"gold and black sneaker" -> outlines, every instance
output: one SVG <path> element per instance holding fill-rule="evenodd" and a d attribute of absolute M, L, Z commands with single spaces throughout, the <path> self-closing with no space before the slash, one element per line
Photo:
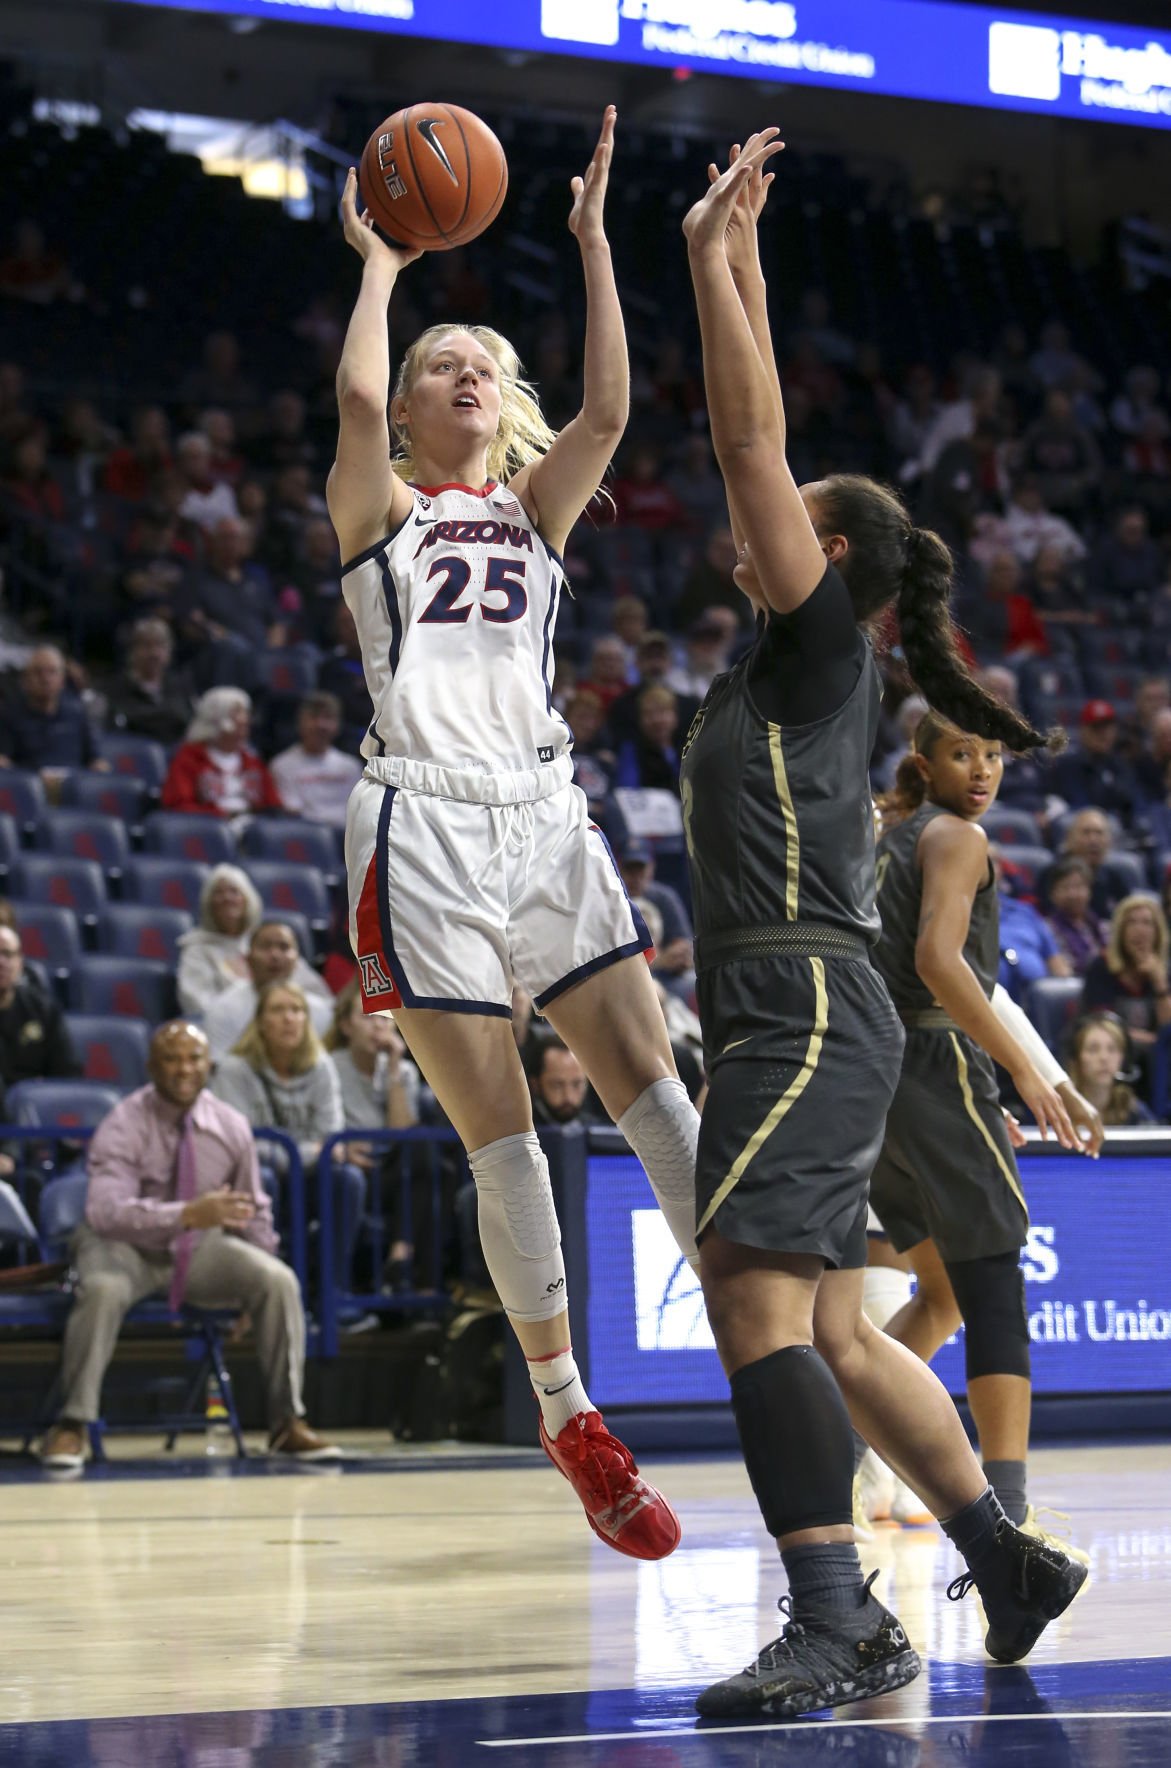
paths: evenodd
<path fill-rule="evenodd" d="M 704 1718 L 760 1717 L 786 1719 L 890 1692 L 914 1680 L 922 1667 L 899 1620 L 869 1594 L 877 1572 L 865 1584 L 866 1600 L 854 1616 L 803 1606 L 800 1619 L 794 1619 L 790 1596 L 781 1597 L 778 1607 L 789 1619 L 780 1637 L 762 1649 L 755 1661 L 738 1674 L 708 1687 L 696 1700 L 697 1711 Z"/>
<path fill-rule="evenodd" d="M 961 1600 L 974 1586 L 978 1588 L 988 1623 L 985 1645 L 988 1655 L 1000 1664 L 1013 1665 L 1027 1656 L 1045 1629 L 1069 1607 L 1089 1575 L 1087 1569 L 1051 1537 L 1031 1535 L 1005 1519 L 997 1526 L 995 1550 L 981 1564 L 977 1575 L 970 1570 L 952 1582 L 947 1591 L 950 1600 Z"/>

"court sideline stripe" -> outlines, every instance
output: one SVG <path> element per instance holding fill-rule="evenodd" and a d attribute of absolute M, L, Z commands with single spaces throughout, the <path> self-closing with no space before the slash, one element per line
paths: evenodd
<path fill-rule="evenodd" d="M 915 1726 L 1035 1722 L 1060 1723 L 1076 1720 L 1160 1720 L 1171 1722 L 1171 1709 L 1143 1711 L 1113 1708 L 1081 1712 L 1058 1711 L 1043 1713 L 1003 1714 L 981 1713 L 921 1716 L 893 1715 L 887 1718 L 822 1721 L 799 1720 L 751 1725 L 677 1727 L 548 1737 L 477 1740 L 481 1748 L 508 1748 L 664 1739 L 699 1738 L 715 1735 L 732 1735 L 762 1732 L 809 1732 L 819 1725 L 834 1730 L 871 1728 L 904 1730 Z"/>

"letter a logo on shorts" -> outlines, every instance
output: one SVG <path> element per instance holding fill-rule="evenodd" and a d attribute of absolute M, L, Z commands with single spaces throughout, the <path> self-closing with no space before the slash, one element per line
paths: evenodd
<path fill-rule="evenodd" d="M 360 967 L 362 992 L 367 998 L 384 994 L 393 994 L 397 992 L 393 983 L 387 976 L 377 955 L 359 956 L 358 961 Z"/>

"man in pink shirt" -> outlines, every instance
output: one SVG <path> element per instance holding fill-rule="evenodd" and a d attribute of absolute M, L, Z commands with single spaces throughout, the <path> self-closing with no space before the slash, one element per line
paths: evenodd
<path fill-rule="evenodd" d="M 122 1099 L 98 1127 L 89 1145 L 86 1215 L 72 1248 L 80 1284 L 66 1327 L 63 1358 L 64 1405 L 40 1452 L 44 1466 L 81 1467 L 86 1453 L 86 1425 L 100 1416 L 100 1390 L 124 1316 L 139 1301 L 157 1293 L 205 1307 L 242 1306 L 251 1318 L 267 1389 L 271 1452 L 309 1461 L 337 1458 L 339 1451 L 307 1426 L 301 1397 L 305 1350 L 304 1314 L 296 1275 L 277 1256 L 270 1200 L 260 1184 L 254 1142 L 247 1118 L 206 1089 L 211 1065 L 205 1033 L 181 1020 L 158 1028 L 149 1052 L 151 1083 Z"/>

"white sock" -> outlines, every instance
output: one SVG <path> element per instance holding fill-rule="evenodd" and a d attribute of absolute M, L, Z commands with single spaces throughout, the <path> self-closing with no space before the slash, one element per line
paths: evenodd
<path fill-rule="evenodd" d="M 662 1212 L 682 1254 L 694 1266 L 699 1265 L 696 1241 L 695 1167 L 699 1117 L 681 1081 L 674 1077 L 651 1083 L 618 1120 L 617 1126 L 643 1165 Z"/>
<path fill-rule="evenodd" d="M 564 1427 L 578 1414 L 594 1410 L 582 1382 L 571 1347 L 543 1358 L 526 1360 L 530 1379 L 541 1409 L 543 1422 L 550 1437 L 555 1439 Z"/>

